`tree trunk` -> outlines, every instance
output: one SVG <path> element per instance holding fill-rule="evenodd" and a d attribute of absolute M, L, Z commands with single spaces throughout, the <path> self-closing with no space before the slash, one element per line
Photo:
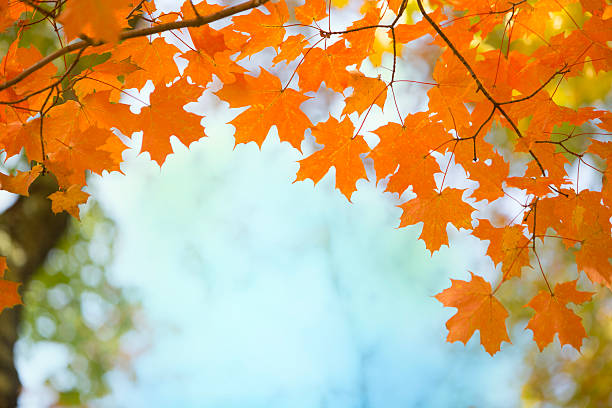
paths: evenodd
<path fill-rule="evenodd" d="M 40 177 L 30 186 L 30 197 L 20 197 L 13 206 L 0 215 L 0 255 L 7 256 L 9 271 L 6 277 L 11 280 L 22 282 L 21 293 L 25 292 L 32 277 L 37 270 L 44 262 L 49 251 L 54 247 L 66 231 L 68 224 L 69 215 L 65 212 L 55 215 L 51 210 L 51 202 L 46 197 L 58 189 L 55 179 L 48 174 Z M 5 309 L 0 315 L 0 408 L 15 407 L 21 386 L 14 362 L 14 345 L 18 336 L 18 330 L 23 306 L 17 306 L 11 309 Z"/>

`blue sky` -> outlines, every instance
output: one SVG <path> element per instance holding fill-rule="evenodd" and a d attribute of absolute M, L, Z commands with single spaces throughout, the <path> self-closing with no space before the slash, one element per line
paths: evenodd
<path fill-rule="evenodd" d="M 293 183 L 299 155 L 272 135 L 260 150 L 253 144 L 234 147 L 232 138 L 221 128 L 188 150 L 178 144 L 161 171 L 143 155 L 130 152 L 124 175 L 106 175 L 92 191 L 120 228 L 112 270 L 113 280 L 131 289 L 143 303 L 148 329 L 137 338 L 146 343 L 145 352 L 135 360 L 137 382 L 128 382 L 120 372 L 110 373 L 114 394 L 100 403 L 104 406 L 149 407 L 436 407 L 461 406 L 516 407 L 520 393 L 520 349 L 506 345 L 494 359 L 484 352 L 476 335 L 467 346 L 446 343 L 444 323 L 455 311 L 444 307 L 431 296 L 450 285 L 449 277 L 466 278 L 468 269 L 478 267 L 476 254 L 483 248 L 445 247 L 433 259 L 417 239 L 420 226 L 398 229 L 400 211 L 395 197 L 384 194 L 370 182 L 361 182 L 351 204 L 334 188 L 331 173 L 314 189 L 311 181 Z M 450 228 L 451 238 L 461 241 Z"/>

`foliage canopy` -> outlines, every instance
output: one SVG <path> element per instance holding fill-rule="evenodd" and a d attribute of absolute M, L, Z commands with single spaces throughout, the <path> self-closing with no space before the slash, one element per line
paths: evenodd
<path fill-rule="evenodd" d="M 423 223 L 421 238 L 432 253 L 448 243 L 447 224 L 489 242 L 487 253 L 500 272 L 494 286 L 475 273 L 469 281 L 452 280 L 452 286 L 435 297 L 446 306 L 458 308 L 448 323 L 448 341 L 468 341 L 477 329 L 486 351 L 494 355 L 509 338 L 505 322 L 509 314 L 495 293 L 512 278 L 520 279 L 528 267 L 540 275 L 546 287 L 527 304 L 534 312 L 528 325 L 540 350 L 549 345 L 557 333 L 561 342 L 579 349 L 586 334 L 580 318 L 567 305 L 587 302 L 593 294 L 576 289 L 577 280 L 560 282 L 554 270 L 545 270 L 540 259 L 549 241 L 562 241 L 565 250 L 573 253 L 578 273 L 582 270 L 592 283 L 612 288 L 610 170 L 612 115 L 602 108 L 566 106 L 558 88 L 571 81 L 597 81 L 611 71 L 612 7 L 603 0 L 527 0 L 511 1 L 471 0 L 368 0 L 348 5 L 321 0 L 291 1 L 250 0 L 233 5 L 185 2 L 179 12 L 158 11 L 154 1 L 118 0 L 0 1 L 0 27 L 8 41 L 0 73 L 0 147 L 8 157 L 24 153 L 31 168 L 0 176 L 1 189 L 27 195 L 29 186 L 42 172 L 55 175 L 60 189 L 49 196 L 55 212 L 64 210 L 79 218 L 78 205 L 87 201 L 86 172 L 120 171 L 125 138 L 142 131 L 142 150 L 161 166 L 172 151 L 171 135 L 187 146 L 205 136 L 201 117 L 184 109 L 212 87 L 217 98 L 242 111 L 233 120 L 235 144 L 255 142 L 260 146 L 274 127 L 280 140 L 301 151 L 307 135 L 323 147 L 301 160 L 297 180 L 311 179 L 315 184 L 334 167 L 336 186 L 349 201 L 359 179 L 369 178 L 409 201 L 402 204 L 400 227 Z M 435 46 L 425 50 L 435 58 L 430 81 L 417 81 L 406 76 L 398 63 L 403 52 L 429 42 Z M 408 112 L 398 95 L 408 88 L 427 96 L 426 111 Z M 50 44 L 30 35 L 39 26 L 51 27 L 56 37 Z M 156 87 L 147 103 L 140 100 L 132 88 L 142 88 L 149 80 Z M 329 104 L 330 94 L 342 99 L 342 112 L 336 112 Z M 322 121 L 306 104 L 330 112 Z M 10 307 L 19 300 L 8 293 L 1 307 Z M 145 105 L 137 115 L 127 105 L 135 101 Z M 13 284 L 2 293 L 17 291 Z"/>

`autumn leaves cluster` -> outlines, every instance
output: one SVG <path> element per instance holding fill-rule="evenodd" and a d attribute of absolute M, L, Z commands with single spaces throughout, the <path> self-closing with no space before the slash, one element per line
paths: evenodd
<path fill-rule="evenodd" d="M 280 139 L 299 150 L 310 133 L 321 148 L 300 161 L 297 179 L 319 181 L 334 167 L 336 186 L 350 201 L 358 180 L 367 178 L 366 166 L 372 166 L 374 177 L 390 193 L 413 198 L 403 203 L 400 227 L 423 223 L 421 238 L 432 253 L 448 243 L 448 223 L 488 243 L 487 253 L 500 272 L 495 286 L 474 273 L 470 281 L 453 280 L 451 287 L 436 296 L 444 305 L 459 309 L 448 322 L 448 341 L 468 341 L 477 330 L 487 352 L 494 354 L 508 338 L 506 323 L 508 312 L 495 295 L 500 286 L 526 272 L 539 274 L 547 289 L 534 295 L 528 305 L 534 312 L 528 326 L 541 350 L 558 335 L 560 342 L 579 349 L 585 334 L 579 317 L 566 305 L 587 302 L 592 293 L 576 289 L 579 281 L 559 282 L 554 270 L 544 270 L 539 260 L 545 241 L 560 240 L 574 254 L 578 272 L 584 272 L 591 282 L 612 288 L 610 167 L 612 116 L 609 111 L 586 107 L 575 109 L 554 102 L 560 82 L 609 71 L 611 65 L 612 9 L 605 1 L 523 1 L 457 0 L 441 1 L 367 0 L 341 8 L 322 0 L 300 2 L 253 0 L 227 6 L 186 1 L 177 12 L 158 12 L 153 1 L 116 0 L 105 2 L 87 0 L 9 2 L 0 0 L 0 27 L 12 41 L 2 63 L 0 91 L 0 147 L 9 157 L 24 152 L 32 169 L 0 177 L 1 188 L 26 195 L 28 187 L 42 172 L 55 175 L 60 189 L 51 196 L 56 211 L 66 210 L 78 217 L 78 204 L 85 202 L 86 172 L 119 171 L 125 138 L 142 131 L 142 150 L 161 166 L 171 152 L 171 135 L 187 145 L 205 136 L 200 116 L 186 111 L 183 106 L 200 98 L 212 98 L 210 84 L 221 84 L 213 94 L 232 108 L 243 108 L 232 121 L 236 144 L 255 142 L 260 146 L 274 127 Z M 429 82 L 404 77 L 398 67 L 406 44 L 421 46 L 431 42 L 436 46 L 428 49 L 437 57 Z M 23 39 L 35 24 L 44 24 L 56 32 L 57 46 L 45 55 Z M 342 96 L 343 106 L 317 123 L 303 108 L 306 100 L 329 112 L 324 92 Z M 411 84 L 411 91 L 427 94 L 427 111 L 409 113 L 397 94 Z M 149 80 L 155 87 L 147 104 L 132 89 L 141 89 Z M 569 170 L 572 166 L 595 175 L 589 185 Z M 498 211 L 496 203 L 513 201 L 513 215 Z M 449 174 L 461 174 L 471 187 L 459 186 Z M 385 123 L 368 119 L 372 111 L 384 113 Z M 136 102 L 145 105 L 137 115 L 127 105 Z M 176 58 L 186 62 L 179 71 Z"/>

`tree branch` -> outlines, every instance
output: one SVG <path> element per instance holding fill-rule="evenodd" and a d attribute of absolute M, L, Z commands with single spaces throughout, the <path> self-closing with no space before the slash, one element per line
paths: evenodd
<path fill-rule="evenodd" d="M 172 30 L 188 27 L 198 27 L 239 13 L 250 9 L 258 7 L 268 2 L 270 0 L 251 0 L 231 7 L 228 7 L 217 12 L 206 16 L 199 16 L 191 19 L 172 22 L 150 27 L 129 30 L 122 32 L 118 40 L 124 40 L 156 34 Z M 94 41 L 93 39 L 85 38 L 68 45 L 54 52 L 43 58 L 13 78 L 1 84 L 0 85 L 0 91 L 14 85 L 23 80 L 33 73 L 42 68 L 56 59 L 66 54 L 83 48 L 88 46 L 97 47 L 106 43 L 103 41 Z"/>
<path fill-rule="evenodd" d="M 493 104 L 494 110 L 498 110 L 502 116 L 506 119 L 519 138 L 522 138 L 523 136 L 518 127 L 505 111 L 502 107 L 502 104 L 495 100 L 482 83 L 472 68 L 455 46 L 438 25 L 427 13 L 424 8 L 421 0 L 417 0 L 417 4 L 423 17 L 440 36 L 468 71 L 480 90 L 487 99 Z M 536 162 L 541 171 L 542 175 L 546 174 L 544 169 L 534 152 L 530 148 L 529 153 Z"/>

